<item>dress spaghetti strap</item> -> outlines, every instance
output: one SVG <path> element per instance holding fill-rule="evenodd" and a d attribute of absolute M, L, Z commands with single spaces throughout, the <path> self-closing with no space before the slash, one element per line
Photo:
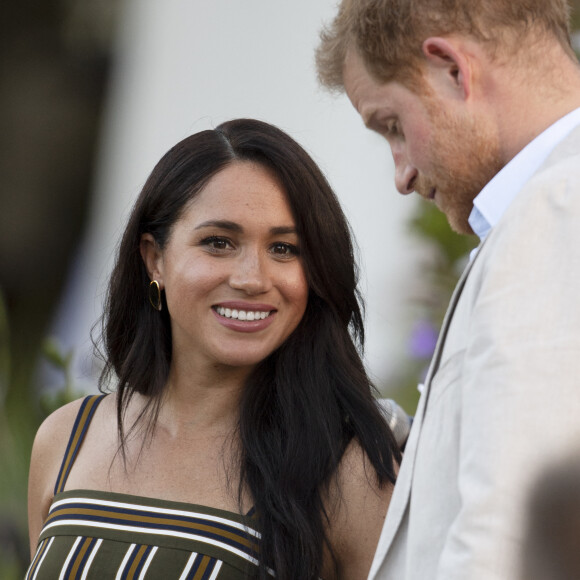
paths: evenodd
<path fill-rule="evenodd" d="M 54 494 L 61 493 L 64 489 L 68 477 L 73 464 L 77 456 L 95 411 L 102 400 L 106 395 L 92 395 L 87 397 L 83 400 L 75 421 L 63 459 L 61 466 L 55 485 Z"/>

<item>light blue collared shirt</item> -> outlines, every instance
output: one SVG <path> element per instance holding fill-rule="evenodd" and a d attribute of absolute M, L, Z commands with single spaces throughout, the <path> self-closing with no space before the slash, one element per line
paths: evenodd
<path fill-rule="evenodd" d="M 580 125 L 580 108 L 577 108 L 554 123 L 529 143 L 492 178 L 474 199 L 474 206 L 468 219 L 470 226 L 482 243 L 490 231 L 500 220 L 509 206 L 526 183 L 533 175 L 554 149 L 574 128 Z M 478 249 L 477 247 L 470 255 L 472 260 Z"/>

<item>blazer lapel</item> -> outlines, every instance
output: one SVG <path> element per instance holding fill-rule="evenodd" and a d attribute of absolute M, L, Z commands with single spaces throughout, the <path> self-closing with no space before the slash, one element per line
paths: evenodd
<path fill-rule="evenodd" d="M 485 240 L 479 247 L 477 253 L 472 260 L 468 263 L 461 276 L 455 288 L 451 298 L 450 303 L 446 312 L 444 318 L 438 338 L 435 350 L 431 360 L 424 384 L 423 394 L 422 398 L 427 399 L 430 391 L 432 380 L 440 365 L 443 349 L 450 325 L 453 316 L 458 302 L 465 285 L 467 278 L 485 243 Z M 426 406 L 425 403 L 423 413 Z"/>
<path fill-rule="evenodd" d="M 401 467 L 393 493 L 387 516 L 375 558 L 375 562 L 381 562 L 391 546 L 396 533 L 400 525 L 409 502 L 412 478 L 418 441 L 427 405 L 432 379 L 440 365 L 443 348 L 449 327 L 455 310 L 469 274 L 484 245 L 485 240 L 480 246 L 476 255 L 465 268 L 455 288 L 441 328 L 434 354 L 431 361 L 420 400 L 417 409 Z"/>

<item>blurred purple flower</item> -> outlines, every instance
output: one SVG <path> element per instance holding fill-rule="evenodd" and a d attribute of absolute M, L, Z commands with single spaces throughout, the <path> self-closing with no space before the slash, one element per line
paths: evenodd
<path fill-rule="evenodd" d="M 417 322 L 412 330 L 409 345 L 409 349 L 412 357 L 419 359 L 426 359 L 432 356 L 435 348 L 438 336 L 438 331 L 433 324 L 425 320 Z"/>

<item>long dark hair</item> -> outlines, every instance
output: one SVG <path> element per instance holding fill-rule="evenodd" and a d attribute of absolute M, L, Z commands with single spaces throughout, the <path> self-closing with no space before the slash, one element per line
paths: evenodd
<path fill-rule="evenodd" d="M 139 419 L 149 418 L 148 429 L 153 430 L 171 362 L 172 350 L 170 322 L 166 307 L 159 313 L 148 302 L 149 278 L 138 249 L 142 234 L 150 232 L 162 249 L 185 206 L 216 173 L 235 161 L 251 161 L 269 168 L 276 174 L 288 200 L 296 224 L 309 290 L 308 304 L 302 321 L 284 344 L 258 365 L 247 381 L 241 404 L 239 424 L 240 452 L 240 489 L 250 489 L 262 532 L 259 578 L 268 578 L 267 567 L 274 569 L 279 580 L 310 580 L 320 575 L 324 548 L 328 546 L 325 530 L 327 516 L 322 500 L 348 444 L 355 438 L 367 455 L 380 484 L 395 483 L 393 460 L 400 461 L 400 453 L 373 397 L 372 388 L 360 358 L 364 341 L 363 321 L 352 241 L 347 221 L 330 186 L 313 160 L 292 138 L 274 126 L 257 120 L 242 119 L 225 122 L 213 130 L 202 131 L 185 139 L 169 150 L 152 171 L 135 205 L 121 241 L 117 261 L 112 274 L 103 321 L 103 335 L 106 363 L 100 382 L 102 389 L 113 372 L 118 378 L 117 414 L 120 437 L 124 443 L 123 415 L 134 392 L 148 396 L 148 404 Z"/>

